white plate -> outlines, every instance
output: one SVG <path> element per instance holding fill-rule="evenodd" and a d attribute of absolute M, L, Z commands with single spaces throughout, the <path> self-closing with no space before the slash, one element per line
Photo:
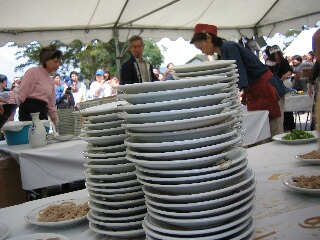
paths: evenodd
<path fill-rule="evenodd" d="M 125 156 L 120 156 L 120 157 L 104 158 L 85 158 L 85 162 L 87 163 L 96 164 L 103 164 L 107 165 L 122 164 L 129 163 Z"/>
<path fill-rule="evenodd" d="M 186 88 L 214 84 L 218 83 L 222 80 L 226 79 L 226 77 L 224 76 L 207 76 L 203 77 L 199 77 L 195 78 L 185 79 L 170 81 L 163 81 L 147 82 L 130 84 L 114 86 L 113 88 L 114 88 L 123 92 L 127 94 L 132 94 L 152 92 L 158 91 L 171 90 Z"/>
<path fill-rule="evenodd" d="M 217 135 L 222 133 L 226 131 L 227 128 L 231 128 L 235 122 L 237 118 L 233 117 L 222 123 L 207 127 L 185 130 L 169 132 L 149 133 L 141 133 L 131 132 L 127 129 L 126 131 L 129 135 L 138 139 L 143 142 L 148 143 L 160 142 L 179 141 L 199 138 Z"/>
<path fill-rule="evenodd" d="M 242 177 L 246 172 L 247 171 L 247 167 L 245 167 L 232 175 L 224 178 L 211 180 L 201 182 L 177 184 L 162 184 L 149 182 L 145 180 L 143 180 L 137 176 L 138 179 L 141 184 L 157 189 L 165 193 L 176 194 L 182 194 L 180 195 L 189 194 L 194 194 L 207 192 L 211 190 L 214 190 L 223 189 L 224 186 L 229 185 L 233 185 L 239 183 L 240 180 L 241 182 Z"/>
<path fill-rule="evenodd" d="M 220 207 L 215 206 L 215 200 L 209 201 L 198 202 L 191 207 L 189 204 L 188 208 L 181 204 L 177 205 L 178 204 L 170 204 L 148 196 L 145 196 L 146 202 L 147 207 L 153 211 L 162 215 L 166 216 L 170 216 L 180 218 L 206 217 L 210 217 L 220 215 L 224 213 L 232 211 L 240 205 L 245 203 L 254 198 L 255 191 L 251 190 L 249 193 L 243 194 L 239 196 L 232 202 L 232 200 L 227 201 Z"/>
<path fill-rule="evenodd" d="M 199 71 L 212 69 L 216 69 L 226 67 L 237 62 L 234 60 L 218 60 L 214 61 L 210 61 L 191 63 L 173 67 L 173 70 L 178 73 L 194 71 Z"/>
<path fill-rule="evenodd" d="M 125 238 L 130 238 L 138 236 L 142 236 L 145 234 L 143 229 L 126 230 L 122 231 L 114 231 L 110 229 L 106 229 L 106 227 L 100 226 L 90 222 L 89 224 L 89 228 L 94 232 L 106 235 L 118 237 L 122 238 L 127 237 Z"/>
<path fill-rule="evenodd" d="M 128 154 L 135 156 L 139 156 L 136 159 L 139 160 L 139 157 L 145 160 L 153 161 L 154 164 L 157 164 L 156 161 L 179 160 L 185 160 L 195 158 L 199 158 L 208 156 L 218 154 L 228 149 L 230 146 L 240 144 L 242 140 L 241 141 L 242 137 L 238 132 L 235 137 L 224 142 L 204 147 L 197 148 L 178 151 L 164 152 L 146 152 L 138 151 L 133 149 L 129 146 L 127 149 Z M 127 155 L 128 160 L 134 162 L 135 159 L 129 158 Z"/>
<path fill-rule="evenodd" d="M 293 174 L 291 174 L 283 178 L 282 181 L 285 186 L 291 190 L 295 191 L 296 192 L 303 193 L 309 195 L 320 196 L 320 189 L 312 189 L 296 187 L 296 184 L 292 179 L 293 176 L 298 176 L 302 175 L 306 176 L 310 176 L 314 175 L 315 176 L 320 176 L 319 171 L 317 172 L 312 172 L 308 171 L 310 172 L 301 172 Z"/>
<path fill-rule="evenodd" d="M 208 191 L 203 193 L 193 194 L 182 194 L 174 193 L 172 194 L 164 193 L 152 187 L 148 186 L 143 186 L 143 190 L 145 193 L 147 195 L 167 201 L 173 203 L 189 204 L 192 202 L 199 202 L 203 201 L 216 199 L 225 197 L 231 195 L 231 194 L 244 188 L 248 188 L 254 184 L 255 184 L 253 170 L 249 169 L 244 175 L 237 184 L 229 185 L 221 189 L 216 190 L 208 189 Z"/>
<path fill-rule="evenodd" d="M 92 171 L 99 173 L 106 174 L 113 174 L 127 172 L 136 170 L 135 169 L 135 164 L 131 163 L 120 164 L 112 165 L 101 165 L 89 163 L 85 163 L 84 166 Z"/>
<path fill-rule="evenodd" d="M 84 156 L 88 158 L 98 158 L 103 159 L 101 158 L 105 159 L 124 156 L 126 155 L 126 149 L 125 147 L 122 151 L 109 153 L 99 152 L 93 152 L 89 151 L 91 152 L 84 151 Z"/>
<path fill-rule="evenodd" d="M 311 133 L 316 137 L 314 138 L 302 139 L 290 140 L 286 140 L 281 138 L 283 137 L 289 133 L 287 133 L 279 134 L 272 137 L 273 140 L 284 143 L 289 144 L 303 144 L 317 141 L 318 137 L 317 131 L 305 131 Z"/>
<path fill-rule="evenodd" d="M 90 195 L 90 201 L 98 204 L 103 205 L 107 208 L 109 207 L 112 208 L 112 207 L 119 208 L 126 208 L 140 206 L 144 204 L 145 202 L 145 200 L 143 196 L 140 196 L 142 197 L 136 199 L 132 199 L 126 200 L 127 199 L 122 200 L 119 200 L 115 202 L 114 201 L 110 201 L 102 197 L 98 197 L 93 195 Z"/>
<path fill-rule="evenodd" d="M 21 236 L 8 239 L 6 240 L 43 240 L 52 239 L 67 240 L 71 240 L 67 237 L 59 234 L 51 233 L 36 233 L 34 234 L 30 234 Z"/>
<path fill-rule="evenodd" d="M 301 158 L 301 154 L 302 155 L 312 152 L 310 151 L 302 153 L 301 153 L 295 156 L 295 158 L 301 161 L 302 162 L 304 162 L 315 165 L 319 165 L 320 163 L 320 159 L 311 159 Z"/>
<path fill-rule="evenodd" d="M 87 122 L 83 123 L 83 127 L 85 127 L 91 130 L 99 130 L 113 128 L 120 127 L 124 120 L 117 120 L 115 121 L 111 121 L 99 123 L 93 123 Z"/>
<path fill-rule="evenodd" d="M 113 188 L 107 189 L 108 188 L 95 187 L 91 186 L 87 183 L 86 182 L 86 186 L 88 189 L 97 193 L 104 194 L 102 193 L 109 194 L 119 194 L 123 193 L 132 192 L 138 191 L 142 189 L 142 186 L 138 184 L 140 183 L 137 181 L 131 184 L 132 185 L 124 186 L 125 187 L 120 186 L 117 188 Z"/>
<path fill-rule="evenodd" d="M 129 137 L 124 140 L 124 144 L 131 147 L 133 151 L 150 152 L 164 152 L 179 151 L 204 147 L 225 142 L 231 139 L 235 136 L 238 131 L 237 129 L 228 129 L 227 131 L 221 134 L 217 135 L 210 136 L 202 138 L 198 138 L 186 140 L 178 141 L 172 141 L 155 143 L 146 143 L 142 141 L 135 137 Z"/>
<path fill-rule="evenodd" d="M 6 238 L 9 234 L 10 233 L 10 229 L 7 225 L 0 223 L 0 240 L 2 240 L 6 239 Z"/>
<path fill-rule="evenodd" d="M 108 208 L 104 205 L 99 204 L 91 201 L 89 199 L 89 203 L 90 209 L 92 209 L 98 212 L 100 212 L 112 215 L 113 214 L 116 216 L 131 216 L 137 214 L 141 214 L 142 212 L 146 212 L 146 207 L 144 203 L 143 203 L 139 206 L 130 207 L 118 208 Z"/>
<path fill-rule="evenodd" d="M 203 229 L 192 230 L 172 225 L 162 221 L 160 221 L 152 217 L 147 213 L 144 220 L 145 225 L 157 232 L 162 233 L 176 235 L 181 236 L 192 236 L 206 234 L 215 233 L 220 232 L 224 230 L 229 229 L 245 221 L 250 218 L 253 213 L 253 209 L 247 213 L 243 216 L 244 215 L 237 216 L 231 221 L 222 225 L 214 227 Z"/>
<path fill-rule="evenodd" d="M 232 93 L 218 93 L 218 94 L 202 96 L 182 99 L 168 101 L 164 101 L 152 103 L 140 104 L 130 104 L 130 103 L 120 106 L 119 105 L 119 109 L 124 111 L 128 113 L 135 114 L 152 112 L 159 111 L 164 111 L 177 110 L 193 108 L 209 106 L 218 104 L 222 101 L 228 101 L 228 97 L 230 97 Z M 134 84 L 129 84 L 132 85 Z"/>
<path fill-rule="evenodd" d="M 109 184 L 117 182 L 117 183 L 123 181 L 128 181 L 134 179 L 135 179 L 135 172 L 133 171 L 119 173 L 111 174 L 107 174 L 97 173 L 93 171 L 91 170 L 93 169 L 86 169 L 85 172 L 86 177 L 89 179 L 103 180 L 104 181 L 107 183 L 108 182 L 112 182 L 107 184 Z"/>
<path fill-rule="evenodd" d="M 54 222 L 41 222 L 37 221 L 37 217 L 39 216 L 39 212 L 44 209 L 54 204 L 57 205 L 66 202 L 73 202 L 77 204 L 82 204 L 88 201 L 86 200 L 88 199 L 67 199 L 69 200 L 64 200 L 51 203 L 38 207 L 31 211 L 25 215 L 25 220 L 30 223 L 34 225 L 49 227 L 56 228 L 63 228 L 75 225 L 87 219 L 86 215 L 78 218 L 64 221 Z"/>
<path fill-rule="evenodd" d="M 221 68 L 213 69 L 198 71 L 193 71 L 182 73 L 177 72 L 173 75 L 180 77 L 178 78 L 185 77 L 193 77 L 198 76 L 213 75 L 221 73 L 225 73 L 236 68 L 238 66 L 235 64 L 231 64 L 230 66 Z"/>
<path fill-rule="evenodd" d="M 60 142 L 69 141 L 71 140 L 76 136 L 72 135 L 56 135 L 58 136 L 54 136 L 55 140 L 59 141 Z"/>
<path fill-rule="evenodd" d="M 116 101 L 114 102 L 113 102 L 102 104 L 95 106 L 86 108 L 81 111 L 81 115 L 86 116 L 99 115 L 104 114 L 108 114 L 113 113 L 118 111 L 117 108 L 118 105 L 126 103 L 123 101 Z"/>
<path fill-rule="evenodd" d="M 92 210 L 90 210 L 90 212 L 91 216 L 98 220 L 110 222 L 115 222 L 113 223 L 120 222 L 128 222 L 142 219 L 145 217 L 145 213 L 140 214 L 136 215 L 120 217 L 117 217 L 113 216 L 109 217 L 109 216 L 99 212 Z"/>
<path fill-rule="evenodd" d="M 106 129 L 96 130 L 91 130 L 87 128 L 83 128 L 81 131 L 82 133 L 78 136 L 81 137 L 97 137 L 106 136 L 115 135 L 124 134 L 126 129 L 120 126 L 119 127 Z"/>
<path fill-rule="evenodd" d="M 156 213 L 149 209 L 148 210 L 149 215 L 156 219 L 178 226 L 183 227 L 190 229 L 209 228 L 218 226 L 227 222 L 235 217 L 240 214 L 245 214 L 252 210 L 253 207 L 254 209 L 254 203 L 255 199 L 254 198 L 233 211 L 216 216 L 210 217 L 181 219 L 172 217 L 173 216 L 167 217 Z"/>
<path fill-rule="evenodd" d="M 125 147 L 126 147 L 122 142 L 121 144 L 108 146 L 104 147 L 97 147 L 90 144 L 87 145 L 87 150 L 93 152 L 101 152 L 110 153 L 122 151 L 126 148 L 122 148 Z"/>
<path fill-rule="evenodd" d="M 209 95 L 213 95 L 219 93 L 223 89 L 227 88 L 230 85 L 226 83 L 216 83 L 218 84 L 202 86 L 187 88 L 172 90 L 159 91 L 153 92 L 133 94 L 120 94 L 118 97 L 132 104 L 141 104 L 158 102 L 174 100 L 189 98 L 202 96 Z"/>
<path fill-rule="evenodd" d="M 183 130 L 191 129 L 210 126 L 222 123 L 228 119 L 233 115 L 236 114 L 236 111 L 230 111 L 228 112 L 200 117 L 180 120 L 176 120 L 161 122 L 150 123 L 136 124 L 121 124 L 130 131 L 137 132 L 165 132 Z"/>
<path fill-rule="evenodd" d="M 118 116 L 119 111 L 114 113 L 108 114 L 97 115 L 84 117 L 84 121 L 88 121 L 92 123 L 100 123 L 115 121 L 120 120 Z"/>
<path fill-rule="evenodd" d="M 117 194 L 113 194 L 101 193 L 92 191 L 89 189 L 87 189 L 90 195 L 90 196 L 94 196 L 102 198 L 116 203 L 118 201 L 133 200 L 142 198 L 144 194 L 142 190 L 142 189 L 132 192 L 121 193 Z"/>
<path fill-rule="evenodd" d="M 126 134 L 121 134 L 117 135 L 114 135 L 98 137 L 81 137 L 79 138 L 90 143 L 93 145 L 98 146 L 104 146 L 117 145 L 123 143 L 124 139 L 128 137 L 128 135 Z"/>
<path fill-rule="evenodd" d="M 231 105 L 231 102 L 226 102 L 228 103 L 224 103 L 216 105 L 195 108 L 176 110 L 163 111 L 144 113 L 134 114 L 126 113 L 126 112 L 119 114 L 119 117 L 124 119 L 128 122 L 133 123 L 142 123 L 161 122 L 174 120 L 178 120 L 192 118 L 205 116 L 217 114 L 221 113 L 224 109 Z"/>
<path fill-rule="evenodd" d="M 237 150 L 233 151 L 229 154 L 227 156 L 223 157 L 216 162 L 211 162 L 208 167 L 203 167 L 195 166 L 194 168 L 190 169 L 180 169 L 176 170 L 166 169 L 161 169 L 147 168 L 136 163 L 135 165 L 138 170 L 146 172 L 153 174 L 154 177 L 158 176 L 165 177 L 170 177 L 174 178 L 184 176 L 201 175 L 207 173 L 215 172 L 218 171 L 222 171 L 229 168 L 234 165 L 244 160 L 247 156 L 247 150 L 239 147 Z"/>
<path fill-rule="evenodd" d="M 142 223 L 143 219 L 139 219 L 133 222 L 124 222 L 126 223 L 120 222 L 109 222 L 101 221 L 100 219 L 96 219 L 89 213 L 87 217 L 90 222 L 91 223 L 105 227 L 105 229 L 110 229 L 116 231 L 124 231 L 128 230 L 141 229 L 142 227 Z"/>

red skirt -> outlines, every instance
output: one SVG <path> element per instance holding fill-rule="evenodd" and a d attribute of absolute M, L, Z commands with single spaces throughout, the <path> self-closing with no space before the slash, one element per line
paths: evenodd
<path fill-rule="evenodd" d="M 275 87 L 268 81 L 273 75 L 272 71 L 268 71 L 262 75 L 260 79 L 244 90 L 245 95 L 242 102 L 246 105 L 249 111 L 260 110 L 269 110 L 269 120 L 272 120 L 281 117 L 281 113 L 280 108 L 278 102 L 277 91 Z"/>

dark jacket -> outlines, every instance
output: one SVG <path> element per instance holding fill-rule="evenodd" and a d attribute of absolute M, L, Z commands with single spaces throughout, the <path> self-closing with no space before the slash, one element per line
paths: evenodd
<path fill-rule="evenodd" d="M 123 64 L 121 68 L 120 83 L 120 85 L 131 84 L 136 83 L 140 83 L 143 81 L 142 80 L 139 68 L 135 58 L 132 55 L 131 58 L 124 63 Z M 150 71 L 151 81 L 158 81 L 158 79 L 153 72 L 153 67 L 151 64 L 147 64 L 149 65 L 149 69 L 148 70 Z"/>

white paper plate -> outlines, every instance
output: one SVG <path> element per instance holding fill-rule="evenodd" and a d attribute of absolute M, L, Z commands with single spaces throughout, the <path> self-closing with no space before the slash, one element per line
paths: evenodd
<path fill-rule="evenodd" d="M 158 102 L 153 103 L 139 104 L 130 104 L 130 103 L 119 106 L 119 109 L 132 114 L 146 113 L 160 111 L 166 111 L 186 109 L 201 107 L 220 104 L 223 101 L 228 101 L 228 98 L 233 94 L 229 93 L 218 93 L 218 94 L 202 96 L 175 100 Z M 132 85 L 134 84 L 129 84 Z"/>
<path fill-rule="evenodd" d="M 121 125 L 133 132 L 164 132 L 184 130 L 197 128 L 210 126 L 222 123 L 228 119 L 237 112 L 235 111 L 228 112 L 201 117 L 185 119 L 181 120 L 176 120 L 161 122 L 150 123 L 136 124 L 123 124 Z"/>
<path fill-rule="evenodd" d="M 43 240 L 49 239 L 69 240 L 71 240 L 67 237 L 59 234 L 51 233 L 36 233 L 34 234 L 30 234 L 21 236 L 8 239 L 6 240 L 40 240 L 45 239 Z"/>
<path fill-rule="evenodd" d="M 295 158 L 301 161 L 301 162 L 305 162 L 313 165 L 319 165 L 320 163 L 320 159 L 309 159 L 303 158 L 300 156 L 311 152 L 312 151 L 310 151 L 302 153 L 296 155 Z"/>
<path fill-rule="evenodd" d="M 177 72 L 173 75 L 175 75 L 181 78 L 182 77 L 189 77 L 198 76 L 213 75 L 221 73 L 225 73 L 231 70 L 236 68 L 238 66 L 235 64 L 231 64 L 230 66 L 214 69 L 205 70 L 197 71 L 192 71 L 181 73 Z"/>
<path fill-rule="evenodd" d="M 189 98 L 202 96 L 209 95 L 213 95 L 219 93 L 223 89 L 229 86 L 227 83 L 216 83 L 218 84 L 202 86 L 172 90 L 159 91 L 153 92 L 133 94 L 120 94 L 118 97 L 132 104 L 142 104 L 158 102 L 174 100 Z"/>
<path fill-rule="evenodd" d="M 57 205 L 66 202 L 73 202 L 77 204 L 82 204 L 88 201 L 86 200 L 88 199 L 67 199 L 69 200 L 64 200 L 51 203 L 38 207 L 34 209 L 25 215 L 25 220 L 30 223 L 34 225 L 49 227 L 54 228 L 63 228 L 78 224 L 87 219 L 86 215 L 78 218 L 64 221 L 56 222 L 41 222 L 37 221 L 37 217 L 39 216 L 39 212 L 53 204 Z"/>
<path fill-rule="evenodd" d="M 210 61 L 191 63 L 173 67 L 173 70 L 178 73 L 194 71 L 199 71 L 212 69 L 216 69 L 226 67 L 237 62 L 234 60 L 218 60 L 214 61 Z"/>
<path fill-rule="evenodd" d="M 272 137 L 273 140 L 287 144 L 303 144 L 317 141 L 318 137 L 317 131 L 305 131 L 314 134 L 315 138 L 301 139 L 292 140 L 288 140 L 282 139 L 287 133 L 279 134 Z"/>
<path fill-rule="evenodd" d="M 308 171 L 310 172 L 301 172 L 293 174 L 291 174 L 287 176 L 282 179 L 283 184 L 288 188 L 293 191 L 309 195 L 320 196 L 320 189 L 312 189 L 296 187 L 296 184 L 292 179 L 293 176 L 298 176 L 302 175 L 306 176 L 310 176 L 314 175 L 315 176 L 320 176 L 319 171 L 317 172 L 312 172 Z"/>
<path fill-rule="evenodd" d="M 0 240 L 2 240 L 6 239 L 6 238 L 9 234 L 10 233 L 10 229 L 7 225 L 0 223 Z"/>
<path fill-rule="evenodd" d="M 123 92 L 127 94 L 132 94 L 152 92 L 158 91 L 171 90 L 201 86 L 219 83 L 222 79 L 223 80 L 227 78 L 224 76 L 203 76 L 205 77 L 200 77 L 185 79 L 169 81 L 163 81 L 147 82 L 130 84 L 114 86 L 113 88 L 114 88 Z"/>

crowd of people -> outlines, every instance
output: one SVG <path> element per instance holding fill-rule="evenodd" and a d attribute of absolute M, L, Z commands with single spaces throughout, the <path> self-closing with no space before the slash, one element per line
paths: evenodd
<path fill-rule="evenodd" d="M 67 76 L 61 76 L 57 73 L 63 53 L 53 45 L 44 47 L 39 54 L 39 61 L 41 65 L 29 69 L 22 78 L 13 79 L 12 89 L 15 93 L 15 104 L 9 104 L 8 100 L 0 98 L 4 105 L 0 105 L 0 111 L 2 123 L 8 120 L 12 120 L 17 106 L 19 107 L 19 121 L 31 121 L 30 112 L 40 112 L 40 119 L 47 119 L 49 115 L 53 123 L 57 125 L 57 109 L 76 108 L 83 101 L 116 95 L 117 91 L 111 87 L 118 85 L 157 81 L 174 80 L 173 63 L 168 63 L 166 71 L 162 73 L 143 58 L 144 42 L 140 36 L 132 36 L 128 41 L 131 58 L 124 62 L 121 67 L 120 80 L 116 76 L 111 76 L 108 68 L 100 68 L 95 71 L 95 79 L 87 86 L 84 81 L 80 81 L 79 72 L 73 71 Z M 285 94 L 289 91 L 298 91 L 307 92 L 312 98 L 314 93 L 315 80 L 319 75 L 319 64 L 316 57 L 317 44 L 313 43 L 313 50 L 304 56 L 297 55 L 290 57 L 284 57 L 280 48 L 276 45 L 267 47 L 263 53 L 264 61 L 260 61 L 253 51 L 235 42 L 226 40 L 218 36 L 217 26 L 205 24 L 196 24 L 194 34 L 190 43 L 207 55 L 218 54 L 218 59 L 229 60 L 236 60 L 239 76 L 238 86 L 242 92 L 242 102 L 249 111 L 256 110 L 269 110 L 270 127 L 272 136 L 295 128 L 292 112 L 284 112 L 284 102 Z M 0 74 L 0 91 L 6 91 L 7 76 Z M 6 105 L 11 106 L 9 114 Z M 313 121 L 312 128 L 316 127 Z"/>

